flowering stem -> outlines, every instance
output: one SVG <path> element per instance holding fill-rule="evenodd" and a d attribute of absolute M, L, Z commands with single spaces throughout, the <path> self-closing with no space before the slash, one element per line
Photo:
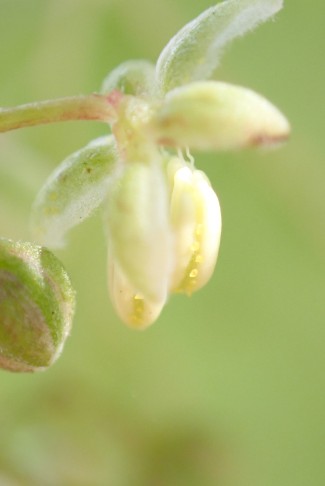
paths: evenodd
<path fill-rule="evenodd" d="M 5 108 L 0 108 L 0 132 L 3 132 L 19 128 L 64 121 L 81 120 L 96 120 L 110 123 L 116 119 L 116 112 L 115 107 L 118 101 L 116 93 L 112 92 L 109 96 L 94 94 L 83 96 L 61 98 L 54 100 L 44 101 L 26 104 L 15 107 Z"/>

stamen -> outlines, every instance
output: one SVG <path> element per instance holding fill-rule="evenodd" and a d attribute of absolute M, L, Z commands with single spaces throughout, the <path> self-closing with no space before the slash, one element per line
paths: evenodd
<path fill-rule="evenodd" d="M 191 154 L 189 148 L 190 147 L 186 147 L 185 152 L 186 155 L 190 164 L 192 167 L 193 168 L 194 168 L 195 162 L 194 158 Z"/>
<path fill-rule="evenodd" d="M 179 146 L 177 149 L 177 154 L 179 159 L 185 163 L 186 163 L 190 164 L 192 168 L 194 168 L 195 162 L 194 158 L 191 154 L 189 148 L 190 147 L 185 147 L 185 157 L 183 151 Z"/>
<path fill-rule="evenodd" d="M 182 149 L 179 146 L 177 149 L 177 153 L 178 157 L 181 161 L 186 162 Z"/>

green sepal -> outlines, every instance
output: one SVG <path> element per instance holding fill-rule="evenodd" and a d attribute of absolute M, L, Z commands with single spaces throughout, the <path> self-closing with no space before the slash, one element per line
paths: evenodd
<path fill-rule="evenodd" d="M 85 147 L 69 156 L 52 174 L 39 193 L 33 205 L 32 220 L 32 229 L 37 241 L 51 248 L 63 246 L 65 233 L 91 215 L 95 209 L 99 207 L 107 195 L 110 177 L 118 159 L 115 142 L 113 136 L 106 136 L 93 141 Z"/>
<path fill-rule="evenodd" d="M 25 242 L 15 242 L 1 237 L 0 242 L 0 367 L 12 371 L 37 371 L 48 367 L 57 359 L 61 352 L 65 341 L 70 331 L 75 305 L 75 294 L 68 275 L 59 260 L 48 249 Z"/>
<path fill-rule="evenodd" d="M 228 0 L 211 7 L 181 29 L 169 42 L 160 54 L 157 63 L 156 72 L 158 92 L 162 95 L 174 88 L 197 80 L 210 79 L 219 63 L 223 48 L 233 39 L 242 35 L 251 30 L 260 23 L 266 20 L 280 10 L 283 4 L 283 0 Z"/>

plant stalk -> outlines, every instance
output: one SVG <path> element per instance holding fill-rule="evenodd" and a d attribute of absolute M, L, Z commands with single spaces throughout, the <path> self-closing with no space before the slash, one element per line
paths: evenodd
<path fill-rule="evenodd" d="M 92 94 L 84 96 L 69 97 L 52 100 L 37 102 L 21 105 L 16 107 L 0 108 L 0 132 L 4 132 L 20 128 L 38 125 L 65 121 L 84 120 L 95 120 L 110 123 L 114 121 L 116 117 L 116 110 L 117 98 L 116 93 L 112 92 L 109 96 L 105 96 L 97 94 Z"/>

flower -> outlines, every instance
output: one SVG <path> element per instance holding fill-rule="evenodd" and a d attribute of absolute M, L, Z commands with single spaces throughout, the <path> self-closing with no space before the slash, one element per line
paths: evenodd
<path fill-rule="evenodd" d="M 183 28 L 167 45 L 161 53 L 155 66 L 146 61 L 127 61 L 111 72 L 103 83 L 101 99 L 109 106 L 109 110 L 99 110 L 110 124 L 112 133 L 96 140 L 66 159 L 48 180 L 36 199 L 33 210 L 33 224 L 38 240 L 50 247 L 60 246 L 68 230 L 92 214 L 97 207 L 103 207 L 108 240 L 108 270 L 109 292 L 116 312 L 125 323 L 134 328 L 143 329 L 156 320 L 171 293 L 183 293 L 188 295 L 204 286 L 211 279 L 218 253 L 221 230 L 221 217 L 218 199 L 206 175 L 194 167 L 194 160 L 188 151 L 188 161 L 183 157 L 182 150 L 230 150 L 275 144 L 286 139 L 290 130 L 288 122 L 279 110 L 261 96 L 250 90 L 223 82 L 209 80 L 218 64 L 222 49 L 227 42 L 251 29 L 277 12 L 282 6 L 281 0 L 228 0 L 210 8 Z M 101 100 L 96 97 L 96 108 Z"/>
<path fill-rule="evenodd" d="M 214 268 L 219 247 L 221 228 L 221 217 L 218 199 L 205 175 L 180 158 L 170 157 L 165 165 L 132 163 L 122 175 L 108 199 L 108 215 L 107 222 L 109 230 L 109 289 L 113 304 L 119 316 L 126 324 L 136 328 L 145 328 L 158 317 L 170 293 L 184 293 L 188 295 L 202 287 L 210 278 Z"/>

